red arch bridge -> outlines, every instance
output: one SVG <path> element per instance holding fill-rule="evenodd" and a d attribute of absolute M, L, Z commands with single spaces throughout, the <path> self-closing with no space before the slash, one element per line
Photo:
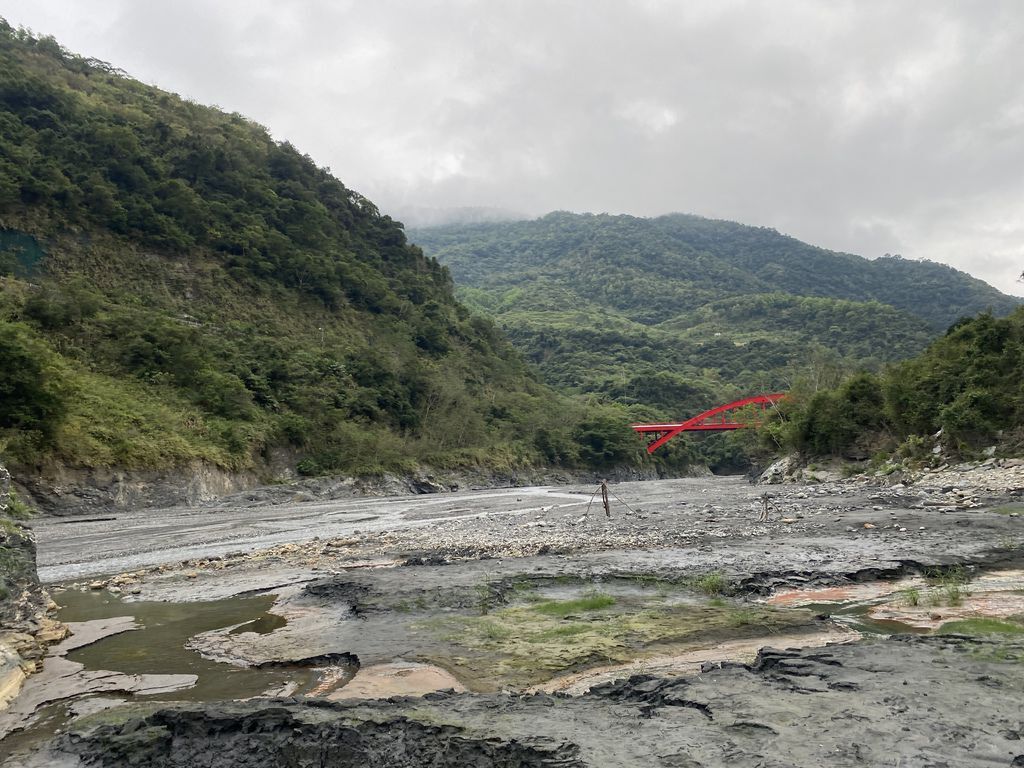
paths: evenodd
<path fill-rule="evenodd" d="M 651 424 L 635 424 L 631 426 L 636 432 L 648 434 L 654 438 L 647 447 L 647 452 L 650 454 L 679 434 L 689 431 L 725 431 L 758 426 L 762 421 L 764 411 L 768 410 L 784 397 L 786 393 L 775 393 L 748 397 L 710 409 L 681 423 Z"/>

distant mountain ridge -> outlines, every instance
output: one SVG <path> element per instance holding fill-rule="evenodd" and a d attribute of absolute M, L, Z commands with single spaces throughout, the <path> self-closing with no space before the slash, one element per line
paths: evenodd
<path fill-rule="evenodd" d="M 785 386 L 794 368 L 813 356 L 831 356 L 844 366 L 873 368 L 919 353 L 934 336 L 961 317 L 988 310 L 1005 316 L 1022 302 L 964 273 L 940 264 L 889 257 L 876 260 L 821 249 L 768 229 L 678 213 L 654 218 L 557 212 L 529 221 L 480 223 L 407 230 L 410 239 L 450 269 L 462 300 L 495 318 L 525 355 L 539 366 L 549 382 L 570 390 L 603 394 L 621 402 L 648 405 L 668 414 L 686 412 L 733 393 Z"/>
<path fill-rule="evenodd" d="M 962 271 L 935 262 L 886 257 L 873 260 L 819 248 L 770 229 L 685 214 L 671 214 L 650 219 L 621 215 L 555 213 L 530 221 L 459 224 L 408 230 L 409 238 L 450 267 L 457 284 L 475 287 L 542 274 L 581 275 L 586 264 L 616 264 L 628 273 L 656 274 L 672 281 L 691 283 L 695 291 L 685 296 L 672 296 L 665 309 L 694 309 L 706 300 L 751 293 L 784 293 L 861 301 L 875 300 L 923 318 L 936 330 L 943 330 L 959 318 L 987 310 L 1000 317 L 1013 311 L 1024 299 L 1009 296 Z M 616 305 L 624 309 L 634 309 L 631 299 Z M 654 291 L 653 296 L 665 296 L 665 291 Z"/>

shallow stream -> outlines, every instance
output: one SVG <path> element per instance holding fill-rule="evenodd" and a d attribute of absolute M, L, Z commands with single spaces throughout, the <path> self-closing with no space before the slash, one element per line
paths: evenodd
<path fill-rule="evenodd" d="M 89 592 L 66 590 L 53 596 L 61 607 L 58 617 L 63 623 L 131 615 L 142 628 L 107 637 L 69 653 L 67 659 L 83 664 L 87 670 L 113 670 L 130 674 L 195 674 L 198 678 L 196 685 L 183 690 L 150 696 L 151 699 L 204 701 L 250 697 L 291 688 L 301 689 L 311 683 L 315 675 L 310 669 L 298 667 L 256 669 L 208 660 L 185 646 L 189 638 L 202 632 L 234 626 L 233 632 L 270 632 L 285 625 L 285 618 L 267 612 L 274 602 L 274 596 L 241 597 L 205 602 L 127 602 L 105 591 Z"/>
<path fill-rule="evenodd" d="M 87 670 L 111 670 L 131 674 L 195 674 L 199 681 L 188 689 L 152 695 L 153 699 L 206 701 L 278 694 L 299 695 L 315 691 L 319 678 L 316 669 L 294 665 L 257 668 L 210 660 L 185 646 L 191 637 L 213 630 L 227 630 L 233 635 L 245 632 L 271 633 L 286 626 L 286 618 L 270 611 L 276 596 L 239 597 L 205 602 L 163 602 L 127 601 L 105 591 L 85 592 L 67 589 L 54 595 L 61 608 L 59 618 L 66 623 L 132 615 L 141 628 L 107 637 L 68 654 L 67 659 L 83 664 Z M 906 633 L 926 634 L 939 628 L 945 622 L 982 615 L 1021 621 L 1024 610 L 1024 571 L 1006 571 L 980 575 L 962 590 L 962 597 L 954 604 L 925 603 L 944 589 L 916 577 L 894 582 L 876 582 L 831 588 L 781 591 L 764 601 L 772 608 L 819 615 L 860 634 L 885 635 Z M 537 601 L 566 601 L 565 606 L 598 593 L 621 606 L 688 612 L 707 604 L 721 605 L 724 600 L 678 585 L 647 584 L 642 578 L 634 580 L 611 578 L 603 581 L 541 584 L 512 602 L 536 605 Z M 907 602 L 912 593 L 921 604 Z M 724 642 L 730 638 L 719 633 L 716 638 Z"/>

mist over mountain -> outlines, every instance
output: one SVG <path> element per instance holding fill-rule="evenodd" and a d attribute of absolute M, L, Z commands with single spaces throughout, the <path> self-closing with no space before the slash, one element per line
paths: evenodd
<path fill-rule="evenodd" d="M 438 207 L 415 205 L 392 206 L 390 214 L 394 219 L 401 222 L 408 228 L 417 228 L 441 226 L 451 224 L 468 224 L 515 221 L 530 218 L 523 213 L 504 208 L 468 206 L 458 207 Z"/>

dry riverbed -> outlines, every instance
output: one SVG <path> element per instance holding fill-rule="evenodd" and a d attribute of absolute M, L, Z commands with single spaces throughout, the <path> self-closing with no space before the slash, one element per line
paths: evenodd
<path fill-rule="evenodd" d="M 119 628 L 118 635 L 56 658 L 55 667 L 76 662 L 87 673 L 110 666 L 102 689 L 69 682 L 62 698 L 28 680 L 21 709 L 4 721 L 19 751 L 48 722 L 62 731 L 43 751 L 18 755 L 16 765 L 78 765 L 83 754 L 98 765 L 273 765 L 288 753 L 296 765 L 522 765 L 526 766 L 725 765 L 744 759 L 760 765 L 1024 765 L 1024 502 L 1024 466 L 993 463 L 875 485 L 856 480 L 765 487 L 723 477 L 615 484 L 611 518 L 590 501 L 595 488 L 519 488 L 410 497 L 188 509 L 96 522 L 40 521 L 40 572 L 54 585 L 56 601 L 134 618 L 147 629 Z M 131 640 L 147 632 L 183 653 L 179 663 L 142 669 Z M 161 605 L 210 618 L 173 623 L 159 618 Z M 209 702 L 256 695 L 280 697 L 229 704 Z M 765 491 L 771 494 L 768 522 L 758 521 Z M 186 667 L 197 669 L 192 687 L 182 676 Z M 67 724 L 68 709 L 85 714 Z"/>

